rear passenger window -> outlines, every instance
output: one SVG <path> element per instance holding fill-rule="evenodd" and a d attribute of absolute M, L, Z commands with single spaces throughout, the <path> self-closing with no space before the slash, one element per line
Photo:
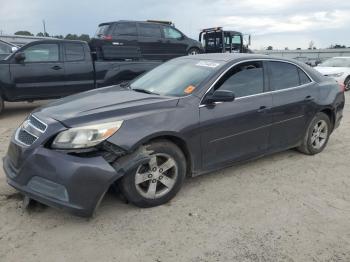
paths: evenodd
<path fill-rule="evenodd" d="M 137 32 L 136 23 L 120 23 L 116 24 L 113 34 L 114 35 L 121 35 L 132 36 L 136 36 L 137 34 Z"/>
<path fill-rule="evenodd" d="M 258 94 L 264 92 L 264 78 L 263 67 L 261 62 L 247 62 L 236 66 L 220 79 L 218 83 L 218 87 L 216 89 L 232 91 L 235 95 L 236 98 L 241 97 Z"/>
<path fill-rule="evenodd" d="M 311 82 L 310 78 L 306 75 L 304 71 L 302 71 L 299 67 L 298 69 L 299 77 L 300 81 L 300 85 L 302 85 L 307 84 Z"/>
<path fill-rule="evenodd" d="M 84 52 L 84 48 L 82 44 L 70 43 L 66 44 L 65 45 L 65 61 L 80 61 L 84 60 L 85 56 Z"/>
<path fill-rule="evenodd" d="M 280 90 L 299 86 L 299 79 L 298 68 L 294 65 L 288 63 L 280 62 L 269 62 L 269 67 L 270 85 L 273 91 L 274 90 Z"/>
<path fill-rule="evenodd" d="M 160 27 L 159 25 L 149 24 L 139 24 L 139 35 L 145 37 L 150 37 L 161 38 L 161 34 Z"/>

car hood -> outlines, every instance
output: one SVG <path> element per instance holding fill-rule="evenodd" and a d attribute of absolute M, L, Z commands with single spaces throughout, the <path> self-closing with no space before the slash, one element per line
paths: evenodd
<path fill-rule="evenodd" d="M 339 73 L 346 72 L 350 71 L 350 68 L 344 67 L 326 67 L 316 66 L 318 67 L 313 67 L 322 74 L 324 75 L 335 74 Z"/>
<path fill-rule="evenodd" d="M 155 95 L 138 92 L 129 89 L 121 88 L 117 86 L 111 86 L 113 87 L 102 88 L 66 97 L 51 103 L 46 106 L 40 108 L 33 113 L 38 116 L 45 118 L 49 117 L 61 122 L 68 127 L 78 126 L 83 124 L 95 122 L 102 122 L 107 119 L 119 120 L 123 120 L 157 112 L 161 110 L 173 110 L 177 105 L 179 98 Z"/>

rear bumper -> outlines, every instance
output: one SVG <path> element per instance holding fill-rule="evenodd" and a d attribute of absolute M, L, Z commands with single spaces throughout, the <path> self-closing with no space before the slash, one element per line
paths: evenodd
<path fill-rule="evenodd" d="M 8 155 L 3 159 L 4 165 L 3 165 L 8 184 L 32 199 L 50 206 L 67 210 L 79 216 L 92 216 L 97 207 L 111 184 L 124 174 L 122 172 L 118 172 L 107 162 L 101 157 L 95 157 L 85 158 L 70 155 L 41 147 L 35 149 L 20 163 L 20 167 L 16 168 L 14 159 L 15 157 L 13 151 L 21 153 L 21 147 L 13 142 L 10 145 Z"/>
<path fill-rule="evenodd" d="M 334 128 L 334 129 L 338 128 L 343 117 L 343 111 L 345 104 L 345 96 L 343 92 L 336 97 L 335 115 Z"/>

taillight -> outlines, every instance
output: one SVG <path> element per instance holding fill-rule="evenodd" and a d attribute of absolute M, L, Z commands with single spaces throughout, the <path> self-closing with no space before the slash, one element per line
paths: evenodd
<path fill-rule="evenodd" d="M 107 40 L 112 40 L 112 35 L 104 35 L 103 34 L 102 39 Z"/>
<path fill-rule="evenodd" d="M 343 83 L 339 83 L 340 89 L 341 92 L 345 92 L 345 84 Z"/>

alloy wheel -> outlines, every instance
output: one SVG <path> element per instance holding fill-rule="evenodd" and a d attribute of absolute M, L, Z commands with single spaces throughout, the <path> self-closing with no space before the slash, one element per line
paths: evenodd
<path fill-rule="evenodd" d="M 318 149 L 322 148 L 322 146 L 326 143 L 328 135 L 328 128 L 327 123 L 323 120 L 319 120 L 315 125 L 312 132 L 311 137 L 311 144 L 313 148 Z"/>
<path fill-rule="evenodd" d="M 144 197 L 148 199 L 156 199 L 161 197 L 167 194 L 174 186 L 177 180 L 178 174 L 178 167 L 176 162 L 171 156 L 161 153 L 152 155 L 148 163 L 143 164 L 138 167 L 135 176 L 135 185 L 138 192 Z"/>

